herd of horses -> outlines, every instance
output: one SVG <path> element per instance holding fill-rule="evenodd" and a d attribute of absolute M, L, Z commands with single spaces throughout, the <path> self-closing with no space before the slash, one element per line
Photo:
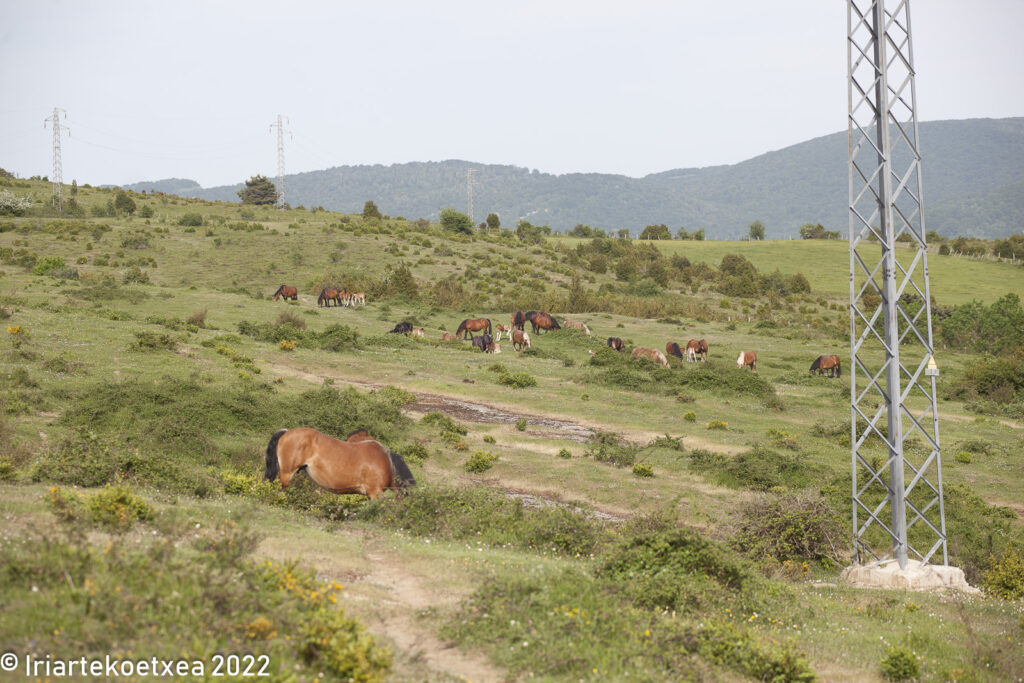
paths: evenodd
<path fill-rule="evenodd" d="M 326 490 L 341 494 L 360 494 L 374 500 L 387 490 L 393 490 L 400 494 L 407 487 L 415 486 L 415 480 L 405 461 L 397 454 L 361 430 L 351 433 L 342 441 L 311 428 L 281 429 L 272 436 L 266 450 L 265 479 L 269 481 L 279 480 L 283 491 L 299 469 L 304 469 L 313 481 Z M 511 342 L 515 351 L 531 347 L 530 335 L 525 330 L 526 323 L 530 323 L 534 334 L 563 329 L 550 313 L 535 311 L 516 311 L 511 316 L 510 325 L 493 325 L 488 318 L 465 319 L 460 323 L 454 335 L 443 331 L 441 341 L 470 340 L 473 346 L 486 353 L 501 353 L 500 343 L 503 333 Z M 691 339 L 683 346 L 670 340 L 666 346 L 666 353 L 689 362 L 709 361 L 708 343 L 703 339 Z M 318 306 L 365 305 L 365 295 L 325 287 L 318 298 Z M 835 355 L 821 355 L 812 364 L 809 372 L 841 378 L 841 359 Z M 666 369 L 671 368 L 666 354 L 657 349 L 633 347 L 631 357 L 651 360 Z M 753 351 L 740 351 L 736 360 L 737 366 L 756 372 L 757 354 Z M 400 322 L 389 333 L 426 337 L 425 331 L 409 322 Z M 273 299 L 299 300 L 296 287 L 283 285 L 273 294 Z M 624 351 L 626 345 L 620 337 L 609 337 L 605 343 L 615 351 Z M 563 321 L 566 328 L 579 330 L 590 337 L 591 333 L 584 323 Z"/>

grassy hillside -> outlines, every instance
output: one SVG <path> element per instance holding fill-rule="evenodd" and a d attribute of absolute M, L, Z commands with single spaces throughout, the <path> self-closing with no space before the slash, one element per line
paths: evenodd
<path fill-rule="evenodd" d="M 808 375 L 810 361 L 825 352 L 846 356 L 845 243 L 819 242 L 604 244 L 557 239 L 525 244 L 510 232 L 459 237 L 433 224 L 132 194 L 136 215 L 92 216 L 114 201 L 114 192 L 84 187 L 75 199 L 86 215 L 69 220 L 37 207 L 23 217 L 0 216 L 0 311 L 5 319 L 0 432 L 0 501 L 9 535 L 0 548 L 0 640 L 13 652 L 185 654 L 208 658 L 217 652 L 267 652 L 276 676 L 416 680 L 539 678 L 543 680 L 681 679 L 875 680 L 916 666 L 922 679 L 1005 680 L 1021 676 L 1021 602 L 1000 597 L 998 571 L 1012 579 L 1013 543 L 1024 544 L 1024 462 L 1021 451 L 1024 393 L 1005 383 L 990 387 L 979 380 L 989 357 L 964 340 L 962 320 L 941 360 L 943 471 L 951 557 L 986 594 L 968 597 L 855 590 L 835 582 L 849 560 L 849 367 L 840 380 Z M 319 491 L 303 473 L 286 493 L 261 480 L 268 438 L 279 428 L 305 425 L 338 436 L 362 427 L 407 459 L 419 483 L 413 493 L 374 502 Z M 594 336 L 568 330 L 534 335 L 530 351 L 484 355 L 465 342 L 441 342 L 465 318 L 485 316 L 503 324 L 514 309 L 541 308 L 588 326 Z M 979 319 L 1022 284 L 1020 266 L 935 256 L 930 262 L 933 291 L 942 306 L 980 300 Z M 604 338 L 661 349 L 668 340 L 707 339 L 711 360 L 663 370 L 608 350 Z M 368 292 L 366 307 L 318 309 L 315 295 L 327 284 Z M 759 277 L 733 282 L 719 267 L 726 252 L 746 255 Z M 49 183 L 18 181 L 4 189 L 45 199 Z M 735 368 L 736 353 L 757 349 L 758 374 Z M 387 333 L 401 320 L 425 328 L 424 340 Z M 298 303 L 269 299 L 282 282 L 299 287 Z M 771 273 L 806 276 L 811 291 L 791 291 L 794 282 Z M 757 292 L 737 296 L 719 290 L 748 283 Z"/>
<path fill-rule="evenodd" d="M 549 174 L 525 168 L 456 161 L 340 167 L 288 176 L 288 201 L 293 205 L 324 206 L 333 210 L 356 212 L 371 198 L 389 214 L 437 219 L 441 208 L 466 206 L 466 173 L 475 170 L 474 202 L 480 219 L 493 210 L 509 228 L 521 219 L 565 231 L 580 223 L 609 230 L 628 229 L 637 234 L 648 224 L 668 224 L 674 233 L 681 225 L 690 230 L 705 229 L 711 239 L 738 239 L 746 234 L 751 221 L 762 220 L 771 239 L 795 237 L 802 223 L 822 224 L 831 230 L 845 230 L 848 223 L 848 134 L 844 131 L 773 151 L 734 165 L 672 170 L 639 178 L 605 174 Z M 1024 178 L 1024 118 L 922 122 L 919 127 L 927 227 L 947 236 L 1004 237 L 1024 230 L 1024 195 L 1018 189 Z M 242 178 L 236 186 L 196 190 L 194 196 L 235 202 Z M 138 183 L 132 189 L 162 189 L 151 183 Z M 905 166 L 909 160 L 896 157 L 896 164 Z"/>

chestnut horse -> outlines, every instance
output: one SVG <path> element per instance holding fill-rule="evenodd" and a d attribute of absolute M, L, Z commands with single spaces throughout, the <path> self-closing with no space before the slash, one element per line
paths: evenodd
<path fill-rule="evenodd" d="M 682 359 L 684 357 L 680 346 L 677 342 L 673 342 L 669 341 L 666 346 L 666 355 L 675 356 Z"/>
<path fill-rule="evenodd" d="M 810 368 L 810 372 L 816 372 L 821 376 L 827 369 L 830 378 L 835 377 L 841 377 L 841 359 L 836 355 L 822 355 L 815 360 Z"/>
<path fill-rule="evenodd" d="M 756 352 L 752 351 L 741 351 L 739 354 L 736 362 L 739 368 L 747 367 L 751 370 L 756 372 L 756 367 L 757 359 Z"/>
<path fill-rule="evenodd" d="M 490 335 L 492 327 L 490 319 L 485 318 L 467 319 L 461 322 L 454 337 L 465 339 L 467 335 L 472 339 L 474 335 L 471 333 L 482 331 Z"/>
<path fill-rule="evenodd" d="M 526 320 L 525 314 L 521 311 L 515 311 L 511 316 L 511 325 L 512 329 L 523 330 Z"/>
<path fill-rule="evenodd" d="M 297 292 L 297 288 L 293 286 L 281 285 L 272 297 L 274 301 L 281 297 L 285 300 L 290 299 L 297 302 L 298 297 Z"/>
<path fill-rule="evenodd" d="M 405 461 L 398 455 L 372 438 L 363 430 L 351 433 L 346 441 L 340 441 L 311 428 L 281 429 L 271 437 L 266 450 L 265 480 L 279 479 L 283 490 L 288 486 L 296 471 L 303 468 L 314 482 L 326 490 L 341 494 L 360 494 L 374 500 L 385 490 L 396 490 L 416 485 L 415 480 Z"/>
<path fill-rule="evenodd" d="M 704 339 L 696 340 L 692 339 L 687 342 L 686 351 L 687 349 L 687 359 L 692 362 L 700 358 L 700 360 L 705 361 L 708 359 L 708 347 L 706 342 Z"/>
<path fill-rule="evenodd" d="M 528 319 L 532 326 L 534 334 L 539 334 L 539 330 L 560 330 L 561 328 L 557 321 L 547 313 L 543 312 L 538 312 L 533 315 L 533 317 Z"/>
<path fill-rule="evenodd" d="M 611 348 L 615 350 L 620 352 L 624 350 L 624 343 L 621 338 L 615 337 L 611 337 L 607 339 L 607 345 Z"/>
<path fill-rule="evenodd" d="M 513 327 L 501 324 L 497 324 L 493 327 L 496 331 L 496 341 L 500 341 L 503 333 L 507 336 L 510 341 L 512 337 L 511 333 Z"/>
<path fill-rule="evenodd" d="M 512 331 L 511 336 L 513 348 L 515 351 L 519 351 L 523 348 L 530 348 L 531 345 L 529 333 L 517 329 Z"/>
<path fill-rule="evenodd" d="M 585 323 L 581 323 L 572 321 L 565 320 L 563 322 L 566 328 L 579 330 L 588 336 L 591 336 L 591 332 Z"/>
<path fill-rule="evenodd" d="M 323 288 L 318 298 L 318 307 L 326 306 L 330 306 L 330 302 L 333 301 L 337 307 L 342 305 L 342 296 L 338 289 L 332 288 Z"/>
<path fill-rule="evenodd" d="M 664 354 L 659 350 L 640 347 L 635 347 L 631 353 L 632 358 L 643 358 L 657 363 L 666 369 L 669 368 L 669 364 Z"/>
<path fill-rule="evenodd" d="M 699 345 L 696 351 L 697 355 L 700 357 L 702 361 L 707 361 L 709 358 L 709 351 L 707 343 L 705 339 L 701 339 L 697 341 Z"/>

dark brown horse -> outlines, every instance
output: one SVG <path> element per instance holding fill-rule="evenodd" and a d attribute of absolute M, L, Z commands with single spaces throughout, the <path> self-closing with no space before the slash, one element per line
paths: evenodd
<path fill-rule="evenodd" d="M 697 341 L 699 345 L 696 351 L 698 356 L 700 356 L 702 361 L 707 361 L 709 358 L 709 352 L 708 345 L 705 339 L 701 339 Z"/>
<path fill-rule="evenodd" d="M 666 344 L 666 355 L 675 356 L 682 359 L 684 356 L 679 344 L 676 342 L 671 342 L 671 341 Z"/>
<path fill-rule="evenodd" d="M 333 301 L 335 305 L 340 307 L 342 304 L 342 294 L 336 288 L 323 288 L 318 298 L 318 306 L 330 306 L 332 301 Z"/>
<path fill-rule="evenodd" d="M 530 348 L 531 344 L 530 338 L 528 333 L 522 330 L 517 329 L 512 331 L 512 342 L 514 351 L 519 351 L 523 348 Z"/>
<path fill-rule="evenodd" d="M 275 301 L 282 297 L 286 300 L 290 299 L 297 302 L 298 296 L 297 288 L 293 286 L 281 285 L 273 296 L 273 300 Z"/>
<path fill-rule="evenodd" d="M 513 329 L 523 330 L 525 325 L 526 319 L 525 314 L 521 311 L 515 311 L 511 316 L 511 325 Z"/>
<path fill-rule="evenodd" d="M 533 334 L 539 334 L 539 330 L 560 330 L 561 328 L 557 321 L 547 313 L 543 312 L 536 312 L 533 317 L 528 319 L 533 329 Z"/>
<path fill-rule="evenodd" d="M 492 330 L 491 321 L 486 318 L 481 318 L 477 319 L 467 319 L 461 322 L 454 337 L 465 339 L 466 337 L 473 338 L 473 332 L 478 332 L 483 331 L 490 336 Z"/>
<path fill-rule="evenodd" d="M 837 377 L 841 377 L 841 359 L 836 355 L 822 355 L 815 360 L 810 368 L 811 373 L 817 372 L 818 376 L 822 374 L 827 370 L 830 378 Z"/>
<path fill-rule="evenodd" d="M 607 345 L 611 348 L 617 351 L 624 351 L 624 343 L 622 339 L 617 337 L 611 337 L 607 339 Z"/>
<path fill-rule="evenodd" d="M 413 332 L 413 327 L 412 323 L 406 321 L 397 324 L 389 333 L 394 334 L 403 334 L 408 335 Z"/>
<path fill-rule="evenodd" d="M 265 480 L 279 479 L 283 490 L 288 486 L 296 471 L 303 468 L 314 482 L 326 490 L 341 494 L 360 494 L 375 500 L 384 490 L 396 490 L 415 485 L 415 480 L 407 465 L 400 456 L 370 437 L 364 430 L 353 432 L 346 441 L 340 441 L 311 428 L 283 429 L 273 435 L 266 450 Z"/>
<path fill-rule="evenodd" d="M 473 346 L 478 348 L 485 353 L 488 352 L 488 347 L 493 345 L 493 340 L 490 334 L 485 333 L 479 336 L 473 337 L 471 342 Z"/>

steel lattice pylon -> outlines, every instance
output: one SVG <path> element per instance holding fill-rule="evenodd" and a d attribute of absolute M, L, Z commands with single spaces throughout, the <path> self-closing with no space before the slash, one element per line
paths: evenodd
<path fill-rule="evenodd" d="M 909 0 L 848 0 L 849 186 L 852 500 L 855 564 L 894 559 L 905 569 L 909 558 L 926 563 L 940 550 L 943 566 L 948 563 L 944 517 L 932 331 L 911 34 Z"/>

